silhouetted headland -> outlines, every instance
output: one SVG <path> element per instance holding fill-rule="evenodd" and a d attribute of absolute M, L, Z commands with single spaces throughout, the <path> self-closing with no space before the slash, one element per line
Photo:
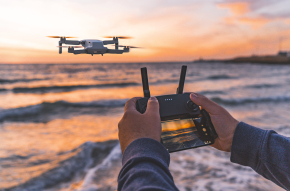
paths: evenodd
<path fill-rule="evenodd" d="M 288 52 L 280 52 L 276 55 L 266 55 L 260 56 L 254 55 L 246 57 L 237 57 L 230 59 L 208 59 L 210 60 L 202 59 L 196 60 L 193 62 L 216 62 L 235 63 L 254 63 L 273 64 L 290 64 L 290 53 Z"/>

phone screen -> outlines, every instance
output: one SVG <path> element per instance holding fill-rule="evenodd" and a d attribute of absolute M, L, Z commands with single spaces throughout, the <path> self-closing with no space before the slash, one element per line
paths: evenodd
<path fill-rule="evenodd" d="M 206 129 L 198 129 L 197 125 L 199 124 L 200 118 L 189 118 L 187 119 L 181 119 L 164 121 L 160 124 L 162 124 L 162 130 L 161 139 L 163 144 L 169 152 L 173 152 L 191 148 L 195 148 L 198 147 L 212 144 L 211 141 L 207 141 L 203 139 L 199 132 Z"/>

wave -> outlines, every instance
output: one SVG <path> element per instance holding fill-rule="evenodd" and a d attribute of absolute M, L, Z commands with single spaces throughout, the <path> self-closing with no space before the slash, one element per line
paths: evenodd
<path fill-rule="evenodd" d="M 115 185 L 113 184 L 107 185 L 103 183 L 107 180 L 100 174 L 105 174 L 108 176 L 112 177 L 116 177 L 121 168 L 121 162 L 122 154 L 120 146 L 120 144 L 117 144 L 111 151 L 103 161 L 99 164 L 94 166 L 93 168 L 89 169 L 85 177 L 84 176 L 83 182 L 81 186 L 78 190 L 84 191 L 99 190 L 111 190 L 115 187 L 114 191 L 115 189 L 116 191 L 117 186 L 115 181 Z"/>
<path fill-rule="evenodd" d="M 35 155 L 29 155 L 25 156 L 19 155 L 12 155 L 8 157 L 3 157 L 2 159 L 0 156 L 0 162 L 7 160 L 12 161 L 18 160 L 20 159 L 24 160 L 22 159 L 28 159 L 32 157 L 33 156 Z"/>
<path fill-rule="evenodd" d="M 16 186 L 8 188 L 4 190 L 11 191 L 19 191 L 24 190 L 35 191 L 42 190 L 47 188 L 51 188 L 62 183 L 70 182 L 74 177 L 86 171 L 90 168 L 98 165 L 105 161 L 108 156 L 113 152 L 115 147 L 119 145 L 117 140 L 111 140 L 103 142 L 87 142 L 78 147 L 77 149 L 80 150 L 77 154 L 72 157 L 60 162 L 58 166 L 40 175 L 31 179 L 26 182 Z"/>
<path fill-rule="evenodd" d="M 237 78 L 232 76 L 231 76 L 223 74 L 221 75 L 215 75 L 209 76 L 206 78 L 212 80 L 225 79 L 232 79 Z"/>
<path fill-rule="evenodd" d="M 244 88 L 255 88 L 253 89 L 267 88 L 280 87 L 283 85 L 279 84 L 254 84 L 256 85 L 252 85 L 244 86 Z"/>
<path fill-rule="evenodd" d="M 251 88 L 249 89 L 254 89 L 269 88 L 273 88 L 280 87 L 283 85 L 279 84 L 257 84 L 253 85 L 249 85 L 245 86 L 233 87 L 227 89 L 221 90 L 208 90 L 197 92 L 200 94 L 204 95 L 221 94 L 226 94 L 227 91 L 235 90 L 241 88 L 246 89 Z"/>
<path fill-rule="evenodd" d="M 281 134 L 289 137 L 290 135 L 290 126 L 288 125 L 289 126 L 285 125 L 287 126 L 281 126 L 277 128 L 277 132 Z"/>
<path fill-rule="evenodd" d="M 128 99 L 121 99 L 119 100 L 103 100 L 88 102 L 76 102 L 76 103 L 64 101 L 50 102 L 44 102 L 40 104 L 25 107 L 17 108 L 1 110 L 0 113 L 0 122 L 7 121 L 25 121 L 42 122 L 46 122 L 50 120 L 49 113 L 53 118 L 56 114 L 63 115 L 68 115 L 76 112 L 80 112 L 80 109 L 91 109 L 86 113 L 99 113 L 99 111 L 94 108 L 109 108 L 123 107 Z M 102 113 L 104 110 L 102 109 Z"/>
<path fill-rule="evenodd" d="M 49 78 L 39 79 L 41 78 L 35 78 L 31 79 L 0 79 L 0 84 L 5 84 L 9 83 L 12 84 L 10 83 L 24 82 L 39 81 L 45 80 L 49 80 Z"/>
<path fill-rule="evenodd" d="M 213 97 L 210 99 L 219 104 L 235 106 L 233 105 L 240 105 L 253 103 L 257 103 L 274 102 L 286 102 L 290 101 L 290 96 L 277 96 L 275 97 L 268 97 L 254 98 L 250 98 L 232 99 L 226 99 L 218 97 Z"/>
<path fill-rule="evenodd" d="M 216 90 L 212 91 L 201 91 L 197 93 L 204 95 L 217 94 L 225 94 L 225 92 L 223 91 Z"/>
<path fill-rule="evenodd" d="M 104 84 L 86 85 L 80 85 L 62 86 L 54 86 L 30 87 L 32 88 L 26 87 L 16 87 L 11 90 L 15 93 L 40 93 L 59 92 L 67 92 L 72 91 L 78 89 L 100 88 L 113 87 L 117 87 L 136 86 L 141 84 L 134 82 L 127 82 L 125 83 L 110 83 Z"/>
<path fill-rule="evenodd" d="M 155 85 L 155 84 L 159 85 L 157 84 L 170 83 L 176 83 L 178 86 L 179 79 L 166 79 L 162 80 L 155 80 L 157 81 L 150 83 Z"/>

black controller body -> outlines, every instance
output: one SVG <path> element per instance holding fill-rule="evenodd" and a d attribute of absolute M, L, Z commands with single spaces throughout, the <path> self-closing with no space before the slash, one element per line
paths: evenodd
<path fill-rule="evenodd" d="M 204 141 L 209 141 L 212 145 L 214 142 L 214 140 L 217 136 L 217 134 L 212 123 L 209 115 L 204 109 L 200 111 L 200 107 L 191 101 L 189 92 L 182 94 L 174 94 L 170 95 L 156 96 L 159 103 L 159 109 L 161 121 L 180 119 L 195 118 L 199 118 L 201 119 L 195 122 L 198 131 Z M 140 113 L 144 113 L 147 107 L 148 97 L 140 98 L 136 103 L 136 108 Z"/>
<path fill-rule="evenodd" d="M 156 97 L 159 103 L 161 121 L 163 121 L 181 118 L 183 119 L 193 117 L 198 117 L 201 113 L 199 107 L 191 101 L 189 97 L 190 93 L 187 93 L 183 94 L 177 94 L 158 96 Z M 144 113 L 145 112 L 147 107 L 148 97 L 144 97 L 144 98 L 139 99 L 136 104 L 136 108 L 140 113 Z"/>
<path fill-rule="evenodd" d="M 161 137 L 161 141 L 165 147 L 169 152 L 174 152 L 187 149 L 213 144 L 217 134 L 211 121 L 210 116 L 204 109 L 200 110 L 200 107 L 191 101 L 190 97 L 190 93 L 183 93 L 184 84 L 187 66 L 182 66 L 181 71 L 179 85 L 176 94 L 158 96 L 156 97 L 159 103 L 159 110 L 161 121 L 162 130 Z M 141 73 L 144 97 L 136 101 L 136 109 L 142 114 L 146 112 L 147 105 L 150 95 L 147 72 L 147 68 L 141 68 Z"/>

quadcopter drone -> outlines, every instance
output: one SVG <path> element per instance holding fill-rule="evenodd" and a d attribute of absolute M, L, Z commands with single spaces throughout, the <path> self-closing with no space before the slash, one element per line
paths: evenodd
<path fill-rule="evenodd" d="M 118 39 L 129 39 L 132 37 L 119 36 L 113 37 L 115 36 L 108 36 L 103 38 L 114 38 L 111 40 L 107 40 L 103 41 L 99 40 L 92 40 L 88 39 L 79 41 L 77 40 L 67 40 L 67 38 L 75 38 L 77 37 L 53 36 L 48 36 L 46 37 L 53 38 L 60 38 L 59 45 L 59 54 L 62 54 L 62 48 L 68 48 L 68 53 L 79 54 L 91 54 L 92 56 L 95 54 L 101 54 L 103 57 L 103 54 L 107 53 L 114 54 L 121 54 L 124 52 L 129 52 L 130 48 L 138 48 L 140 47 L 130 46 L 125 46 L 119 45 Z M 115 47 L 114 49 L 110 49 L 104 46 L 105 45 L 109 45 L 114 43 Z M 62 46 L 62 44 L 75 45 L 82 45 L 80 46 Z M 75 50 L 75 48 L 82 48 L 84 49 L 79 49 Z M 123 49 L 119 49 L 119 47 L 123 47 Z"/>

